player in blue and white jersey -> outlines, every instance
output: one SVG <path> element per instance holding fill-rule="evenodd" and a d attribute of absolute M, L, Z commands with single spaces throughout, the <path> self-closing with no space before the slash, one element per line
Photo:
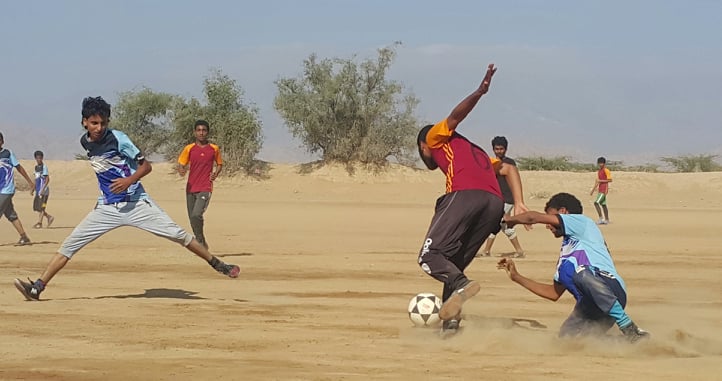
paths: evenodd
<path fill-rule="evenodd" d="M 139 180 L 152 171 L 151 165 L 125 133 L 107 128 L 112 108 L 102 97 L 90 98 L 83 99 L 82 110 L 82 124 L 87 131 L 79 140 L 88 155 L 89 161 L 97 177 L 100 193 L 97 203 L 93 209 L 65 240 L 58 251 L 52 258 L 43 273 L 36 281 L 15 279 L 15 287 L 29 300 L 39 300 L 39 295 L 50 281 L 80 249 L 109 231 L 122 226 L 133 226 L 178 243 L 205 260 L 217 271 L 232 278 L 237 277 L 241 270 L 238 266 L 225 263 L 214 256 L 192 236 L 175 223 L 149 196 Z"/>
<path fill-rule="evenodd" d="M 555 195 L 547 202 L 544 213 L 532 211 L 505 218 L 505 223 L 509 226 L 520 224 L 545 224 L 555 237 L 562 238 L 562 246 L 553 284 L 543 284 L 525 277 L 518 273 L 514 261 L 506 258 L 499 261 L 498 268 L 505 269 L 512 280 L 538 296 L 554 301 L 558 300 L 565 291 L 571 293 L 577 301 L 571 314 L 560 328 L 560 337 L 596 334 L 602 334 L 616 323 L 625 338 L 632 342 L 648 337 L 649 333 L 638 328 L 625 311 L 627 300 L 626 285 L 617 271 L 603 236 L 601 232 L 593 220 L 583 215 L 582 203 L 574 196 L 567 193 L 560 193 Z"/>

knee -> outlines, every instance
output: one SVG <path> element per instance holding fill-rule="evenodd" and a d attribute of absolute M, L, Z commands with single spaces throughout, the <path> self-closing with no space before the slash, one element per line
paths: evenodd
<path fill-rule="evenodd" d="M 189 217 L 192 222 L 202 222 L 203 220 L 203 214 L 201 213 L 191 213 Z"/>
<path fill-rule="evenodd" d="M 514 228 L 506 228 L 505 230 L 504 228 L 504 233 L 509 239 L 513 239 L 516 238 L 516 232 Z"/>

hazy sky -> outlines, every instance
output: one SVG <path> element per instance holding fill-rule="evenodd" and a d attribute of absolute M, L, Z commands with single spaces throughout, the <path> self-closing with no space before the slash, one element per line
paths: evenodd
<path fill-rule="evenodd" d="M 30 158 L 34 149 L 45 149 L 47 158 L 69 158 L 80 151 L 80 102 L 87 95 L 101 95 L 114 104 L 119 92 L 144 87 L 188 96 L 202 97 L 202 80 L 215 66 L 236 79 L 246 92 L 246 99 L 260 107 L 266 142 L 260 158 L 273 161 L 296 161 L 309 159 L 289 133 L 272 106 L 276 79 L 300 74 L 302 60 L 313 52 L 322 57 L 373 57 L 377 48 L 402 40 L 390 77 L 403 82 L 421 101 L 416 114 L 424 121 L 435 122 L 445 117 L 454 105 L 477 86 L 487 64 L 494 61 L 499 68 L 490 92 L 459 129 L 485 148 L 494 135 L 506 135 L 510 141 L 509 155 L 564 154 L 589 163 L 600 155 L 633 163 L 649 162 L 661 155 L 722 153 L 722 2 L 716 1 L 408 1 L 377 0 L 221 1 L 28 1 L 0 0 L 0 130 L 5 134 L 6 145 L 22 158 Z"/>

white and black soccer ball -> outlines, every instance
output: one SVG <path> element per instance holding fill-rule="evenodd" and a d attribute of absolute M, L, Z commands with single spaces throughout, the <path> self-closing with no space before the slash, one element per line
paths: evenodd
<path fill-rule="evenodd" d="M 410 300 L 408 308 L 409 317 L 413 324 L 418 327 L 432 327 L 438 325 L 441 321 L 439 314 L 442 304 L 441 299 L 432 293 L 419 293 Z"/>

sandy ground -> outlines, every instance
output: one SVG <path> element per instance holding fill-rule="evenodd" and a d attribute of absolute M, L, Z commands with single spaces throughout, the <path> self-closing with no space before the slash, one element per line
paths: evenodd
<path fill-rule="evenodd" d="M 196 257 L 175 244 L 131 228 L 117 229 L 89 245 L 54 279 L 39 302 L 26 302 L 11 284 L 14 277 L 37 277 L 61 241 L 92 207 L 97 193 L 94 176 L 85 162 L 49 162 L 52 192 L 49 210 L 57 219 L 51 229 L 35 230 L 30 195 L 17 194 L 14 202 L 35 245 L 16 248 L 17 235 L 8 222 L 0 222 L 0 375 L 1 380 L 413 380 L 719 380 L 722 360 L 722 259 L 720 255 L 722 224 L 722 174 L 659 174 L 615 173 L 610 198 L 611 225 L 602 227 L 620 272 L 628 284 L 630 316 L 654 335 L 651 341 L 632 346 L 609 339 L 559 340 L 556 331 L 573 306 L 573 297 L 566 295 L 557 303 L 541 300 L 510 281 L 504 272 L 495 269 L 496 258 L 477 258 L 467 273 L 482 283 L 482 292 L 465 306 L 464 331 L 449 340 L 438 339 L 436 330 L 413 328 L 406 314 L 407 301 L 418 292 L 440 292 L 441 285 L 421 272 L 415 261 L 444 181 L 442 173 L 399 169 L 374 176 L 360 171 L 351 179 L 340 168 L 327 168 L 302 176 L 294 165 L 277 165 L 266 182 L 239 178 L 219 180 L 206 219 L 206 231 L 213 253 L 242 267 L 243 272 L 237 281 L 222 277 Z M 586 215 L 595 216 L 589 191 L 595 174 L 523 172 L 528 205 L 538 210 L 555 191 L 576 193 L 584 202 Z M 561 243 L 541 226 L 519 235 L 528 257 L 517 262 L 520 272 L 541 281 L 550 282 Z M 169 164 L 158 164 L 143 183 L 157 202 L 182 226 L 189 227 L 184 208 L 184 181 L 170 174 Z M 495 256 L 512 250 L 510 243 L 501 236 L 494 247 Z"/>

